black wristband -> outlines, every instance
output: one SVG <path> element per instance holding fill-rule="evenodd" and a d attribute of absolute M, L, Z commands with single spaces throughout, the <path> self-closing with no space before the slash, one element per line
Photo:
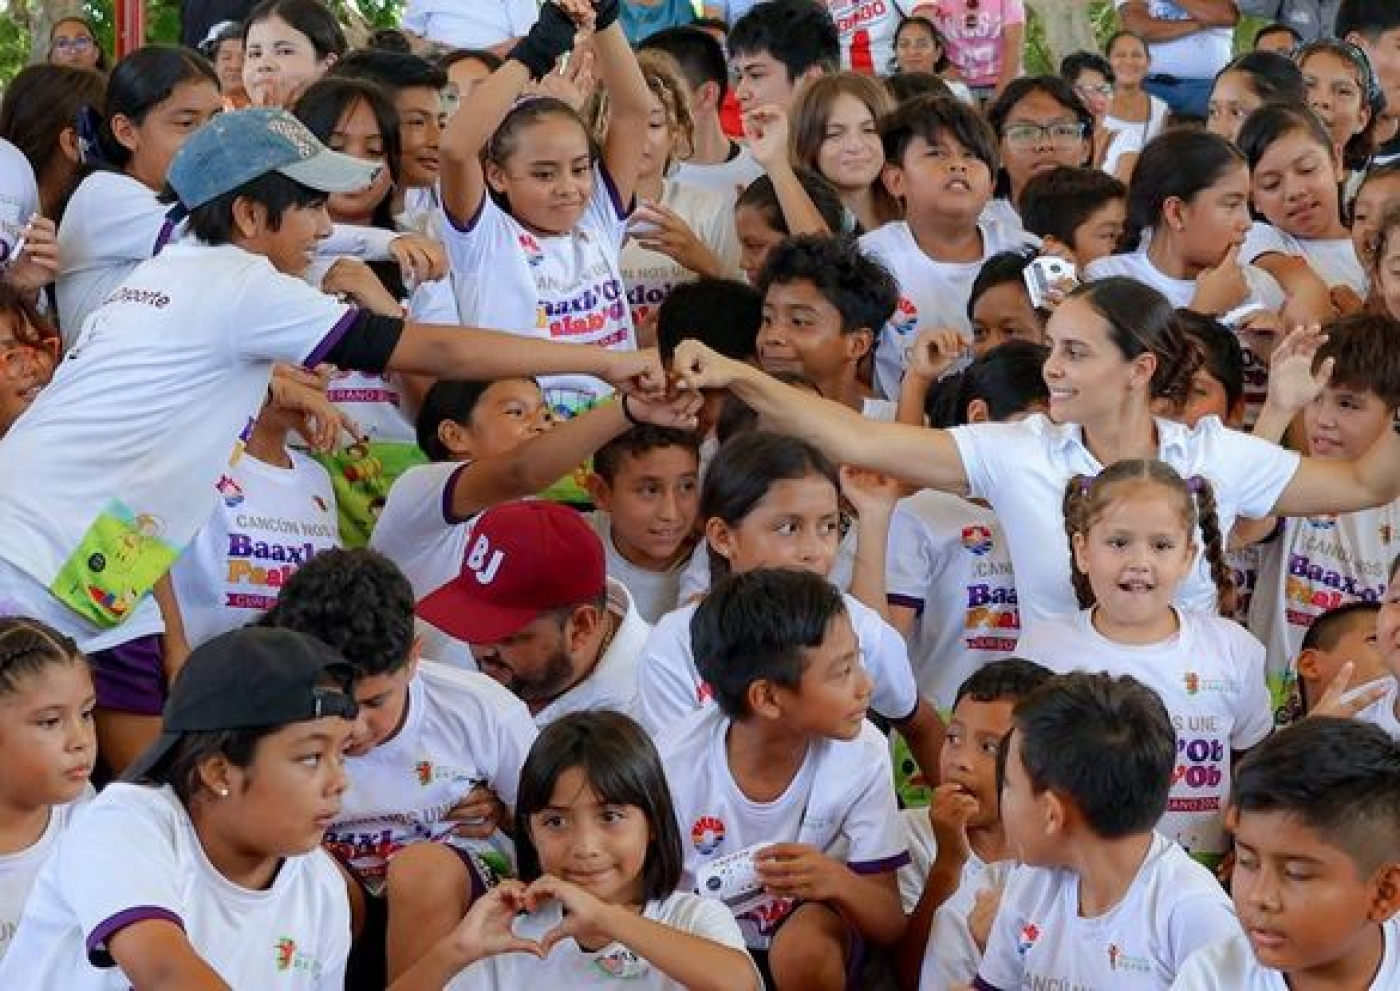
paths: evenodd
<path fill-rule="evenodd" d="M 516 44 L 507 57 L 523 64 L 529 69 L 533 79 L 541 79 L 552 71 L 560 56 L 571 50 L 577 29 L 575 24 L 553 3 L 546 2 L 541 5 L 539 17 L 526 35 Z"/>
<path fill-rule="evenodd" d="M 621 398 L 621 407 L 624 417 L 628 423 L 634 426 L 642 426 L 644 421 L 638 420 L 631 412 L 628 404 L 629 396 L 624 393 Z"/>

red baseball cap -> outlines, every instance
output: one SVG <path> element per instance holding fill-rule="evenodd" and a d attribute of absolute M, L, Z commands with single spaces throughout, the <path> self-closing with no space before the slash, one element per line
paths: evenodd
<path fill-rule="evenodd" d="M 604 551 L 600 539 L 580 513 L 568 507 L 541 499 L 500 504 L 480 515 L 472 531 L 459 575 L 417 603 L 417 616 L 469 645 L 496 643 L 516 633 L 546 611 L 579 604 L 595 598 L 607 589 Z"/>

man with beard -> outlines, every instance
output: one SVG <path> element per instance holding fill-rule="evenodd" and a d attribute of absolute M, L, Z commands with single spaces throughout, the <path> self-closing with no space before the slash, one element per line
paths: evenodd
<path fill-rule="evenodd" d="M 500 504 L 482 514 L 473 528 L 459 576 L 418 602 L 417 615 L 441 631 L 469 645 L 477 667 L 524 701 L 539 728 L 569 712 L 607 708 L 631 715 L 636 695 L 636 658 L 650 631 L 623 585 L 606 577 L 602 542 L 575 510 L 542 499 Z"/>

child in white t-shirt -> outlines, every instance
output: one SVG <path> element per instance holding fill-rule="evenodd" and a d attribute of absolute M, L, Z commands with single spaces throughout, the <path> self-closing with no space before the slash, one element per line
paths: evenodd
<path fill-rule="evenodd" d="M 0 759 L 8 770 L 0 781 L 3 810 L 0 820 L 0 934 L 0 961 L 5 956 L 36 878 L 78 810 L 93 794 L 88 781 L 96 758 L 97 744 L 92 715 L 96 695 L 88 665 L 72 641 L 36 620 L 15 617 L 0 619 Z"/>
<path fill-rule="evenodd" d="M 626 587 L 639 614 L 650 624 L 678 606 L 681 575 L 696 542 L 695 533 L 699 504 L 699 436 L 693 433 L 645 425 L 633 427 L 602 446 L 594 456 L 588 489 L 597 510 L 587 515 L 604 546 L 608 575 Z"/>
<path fill-rule="evenodd" d="M 448 987 L 448 991 L 516 991 L 527 986 L 578 989 L 629 987 L 645 991 L 761 991 L 762 982 L 732 916 L 723 905 L 682 889 L 683 848 L 670 791 L 654 746 L 637 724 L 618 712 L 594 711 L 566 714 L 542 730 L 522 769 L 516 818 L 522 881 L 506 881 L 475 905 L 454 934 L 456 954 L 430 956 L 393 991 Z"/>
<path fill-rule="evenodd" d="M 865 718 L 874 685 L 860 662 L 857 643 L 842 596 L 830 583 L 807 570 L 769 568 L 737 574 L 720 583 L 700 605 L 693 622 L 697 658 L 718 704 L 693 713 L 662 736 L 660 747 L 682 832 L 690 841 L 684 853 L 684 884 L 720 901 L 736 913 L 749 947 L 763 951 L 774 988 L 843 988 L 857 976 L 863 945 L 889 946 L 900 936 L 905 924 L 894 871 L 909 859 L 896 805 L 887 743 Z M 731 886 L 709 871 L 721 860 L 730 865 Z"/>
<path fill-rule="evenodd" d="M 1340 702 L 1355 703 L 1351 707 L 1360 718 L 1373 711 L 1379 696 L 1390 694 L 1394 679 L 1387 670 L 1377 642 L 1378 616 L 1382 607 L 1380 602 L 1352 601 L 1325 612 L 1316 618 L 1304 635 L 1299 653 L 1290 665 L 1282 699 L 1276 703 L 1276 724 L 1292 723 L 1326 705 L 1328 692 L 1340 693 Z M 1338 679 L 1349 665 L 1344 686 Z"/>
<path fill-rule="evenodd" d="M 176 682 L 164 714 L 164 735 L 131 769 L 131 783 L 111 784 L 74 819 L 36 882 L 11 950 L 0 964 L 0 984 L 8 988 L 63 988 L 72 991 L 110 991 L 133 987 L 279 987 L 323 991 L 342 987 L 351 933 L 344 885 L 331 859 L 318 848 L 322 832 L 339 811 L 345 780 L 342 752 L 354 729 L 355 700 L 347 693 L 351 671 L 339 655 L 310 637 L 285 631 L 246 628 L 222 635 L 193 651 Z"/>
<path fill-rule="evenodd" d="M 1166 808 L 1178 743 L 1168 712 L 1156 694 L 1132 677 L 1076 673 L 1053 678 L 1016 706 L 1003 760 L 1000 813 L 1008 842 L 1022 864 L 1007 882 L 982 962 L 971 987 L 977 991 L 1007 991 L 1027 987 L 1128 987 L 1166 991 L 1190 954 L 1236 923 L 1227 896 L 1213 875 L 1153 827 Z"/>
<path fill-rule="evenodd" d="M 441 185 L 446 241 L 462 321 L 539 339 L 595 344 L 616 350 L 635 350 L 637 343 L 618 259 L 645 150 L 651 96 L 620 24 L 594 22 L 590 5 L 547 4 L 525 40 L 511 51 L 504 65 L 473 90 L 470 112 L 454 114 L 443 135 Z M 586 11 L 577 27 L 596 28 L 589 42 L 601 84 L 609 91 L 609 131 L 599 153 L 582 120 L 570 105 L 552 96 L 521 96 L 528 84 L 554 70 L 556 59 L 572 47 L 579 9 Z M 609 386 L 591 377 L 543 377 L 541 382 L 550 410 L 563 419 L 587 410 L 609 394 Z"/>
<path fill-rule="evenodd" d="M 904 201 L 905 218 L 863 235 L 860 245 L 892 271 L 902 296 L 876 347 L 875 383 L 882 396 L 896 398 L 905 365 L 904 353 L 921 329 L 951 326 L 971 341 L 972 329 L 966 310 L 971 287 L 984 261 L 991 255 L 1031 243 L 1024 231 L 980 218 L 992 194 L 997 160 L 996 138 L 978 112 L 957 101 L 926 96 L 903 105 L 881 121 L 881 135 L 887 162 L 884 180 L 891 193 Z"/>
<path fill-rule="evenodd" d="M 516 697 L 486 676 L 419 660 L 419 644 L 413 635 L 413 590 L 392 562 L 369 550 L 327 551 L 292 576 L 262 624 L 311 635 L 344 654 L 356 672 L 354 692 L 363 717 L 346 750 L 348 784 L 339 814 L 327 827 L 323 843 L 346 871 L 356 947 L 348 964 L 351 986 L 383 988 L 390 979 L 411 966 L 452 930 L 473 901 L 501 877 L 515 873 L 509 834 L 520 769 L 537 732 L 527 709 Z"/>
<path fill-rule="evenodd" d="M 1052 676 L 1048 669 L 1016 657 L 989 662 L 958 687 L 941 756 L 939 781 L 928 808 L 905 811 L 912 862 L 900 870 L 901 892 L 909 922 L 896 950 L 902 986 L 916 986 L 923 991 L 948 991 L 965 986 L 976 974 L 1000 892 L 1013 865 L 1000 816 L 997 771 L 1002 742 L 1011 729 L 1013 707 Z"/>
<path fill-rule="evenodd" d="M 1350 991 L 1387 991 L 1400 986 L 1400 787 L 1400 745 L 1372 727 L 1336 718 L 1310 718 L 1275 734 L 1240 764 L 1230 800 L 1236 854 L 1230 887 L 1239 923 L 1188 959 L 1172 986 L 1173 991 L 1286 991 L 1290 988 L 1344 988 Z"/>
<path fill-rule="evenodd" d="M 1111 465 L 1093 479 L 1077 478 L 1070 481 L 1065 501 L 1067 526 L 1075 565 L 1075 584 L 1084 610 L 1027 624 L 1017 652 L 1060 673 L 1077 670 L 1132 676 L 1159 694 L 1177 731 L 1176 758 L 1165 816 L 1158 829 L 1203 861 L 1214 864 L 1228 851 L 1224 815 L 1234 754 L 1252 748 L 1273 729 L 1272 708 L 1265 683 L 1263 646 L 1236 622 L 1207 612 L 1179 610 L 1172 599 L 1195 554 L 1194 538 L 1198 525 L 1222 599 L 1222 611 L 1228 611 L 1230 570 L 1224 562 L 1212 488 L 1203 478 L 1185 480 L 1161 462 L 1126 460 Z"/>
<path fill-rule="evenodd" d="M 1385 595 L 1376 620 L 1376 639 L 1383 663 L 1390 678 L 1384 695 L 1372 705 L 1356 714 L 1356 718 L 1378 725 L 1400 741 L 1400 581 L 1396 580 L 1400 572 L 1400 555 L 1391 563 Z"/>

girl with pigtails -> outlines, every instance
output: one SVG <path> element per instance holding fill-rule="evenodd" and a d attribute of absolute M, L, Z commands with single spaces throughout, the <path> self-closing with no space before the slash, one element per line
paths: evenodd
<path fill-rule="evenodd" d="M 1218 612 L 1229 613 L 1234 593 L 1212 484 L 1198 474 L 1185 478 L 1161 460 L 1121 460 L 1094 476 L 1075 475 L 1064 488 L 1063 511 L 1079 611 L 1030 623 L 1022 634 L 1016 653 L 1060 673 L 1087 671 L 1132 676 L 1158 692 L 1177 730 L 1178 758 L 1166 814 L 1158 828 L 1211 867 L 1229 849 L 1223 824 L 1234 756 L 1260 742 L 1272 729 L 1272 706 L 1264 680 L 1264 646 L 1240 625 L 1213 612 L 1185 612 L 1173 604 L 1174 594 L 1192 568 L 1198 538 L 1216 588 Z"/>

